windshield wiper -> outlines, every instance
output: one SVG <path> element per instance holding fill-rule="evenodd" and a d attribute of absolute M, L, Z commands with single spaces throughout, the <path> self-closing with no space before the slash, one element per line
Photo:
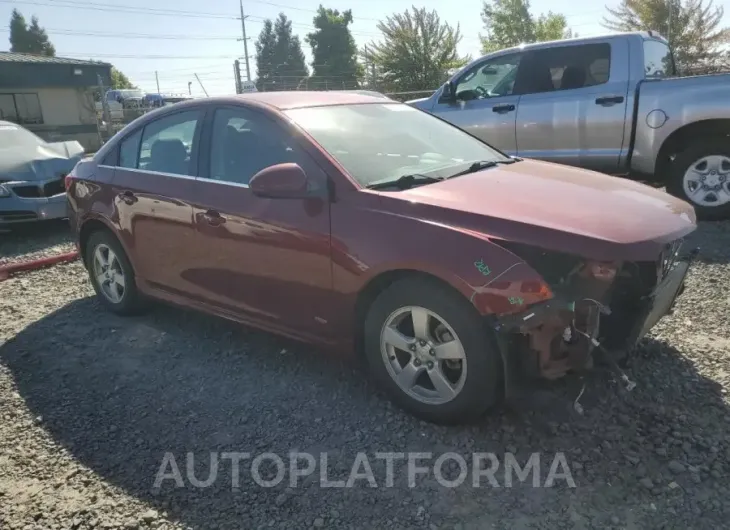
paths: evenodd
<path fill-rule="evenodd" d="M 486 169 L 494 167 L 498 165 L 507 164 L 511 164 L 521 160 L 516 158 L 509 158 L 511 159 L 492 161 L 476 161 L 472 163 L 465 169 L 454 174 L 450 175 L 445 178 L 452 178 L 468 174 L 473 173 Z"/>
<path fill-rule="evenodd" d="M 383 181 L 379 181 L 366 186 L 369 189 L 381 189 L 396 188 L 403 190 L 419 185 L 432 183 L 444 180 L 443 177 L 438 177 L 419 174 L 408 174 L 395 179 Z"/>

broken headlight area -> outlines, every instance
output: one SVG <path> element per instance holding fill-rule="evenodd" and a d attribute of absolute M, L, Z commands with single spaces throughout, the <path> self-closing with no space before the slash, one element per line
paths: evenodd
<path fill-rule="evenodd" d="M 665 314 L 670 311 L 676 297 L 681 293 L 689 259 L 679 259 L 681 240 L 668 244 L 655 261 L 639 262 L 602 262 L 515 245 L 504 245 L 542 275 L 554 295 L 551 299 L 532 305 L 518 314 L 503 315 L 497 318 L 497 329 L 501 336 L 505 356 L 524 376 L 554 379 L 573 371 L 577 372 L 589 369 L 594 365 L 594 356 L 599 350 L 610 359 L 615 359 L 630 348 Z"/>

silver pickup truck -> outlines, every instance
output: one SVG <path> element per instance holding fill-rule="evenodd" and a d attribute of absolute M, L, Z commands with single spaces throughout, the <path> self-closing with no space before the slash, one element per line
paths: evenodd
<path fill-rule="evenodd" d="M 625 175 L 664 183 L 668 192 L 693 204 L 700 219 L 730 218 L 730 75 L 721 74 L 690 77 L 677 77 L 673 56 L 666 40 L 654 32 L 634 32 L 526 45 L 497 52 L 477 59 L 459 71 L 430 97 L 407 103 L 451 122 L 510 154 L 582 167 L 616 175 Z"/>

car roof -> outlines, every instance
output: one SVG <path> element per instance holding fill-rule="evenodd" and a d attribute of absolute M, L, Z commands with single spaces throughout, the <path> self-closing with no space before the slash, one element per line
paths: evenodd
<path fill-rule="evenodd" d="M 283 110 L 298 108 L 339 105 L 376 103 L 381 104 L 398 102 L 385 100 L 383 96 L 376 96 L 353 92 L 337 91 L 280 91 L 278 92 L 259 92 L 242 94 L 221 99 L 227 100 L 253 102 Z"/>

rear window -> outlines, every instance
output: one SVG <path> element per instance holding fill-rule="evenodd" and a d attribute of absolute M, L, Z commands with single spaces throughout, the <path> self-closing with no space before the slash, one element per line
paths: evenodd
<path fill-rule="evenodd" d="M 520 87 L 515 90 L 522 94 L 531 94 L 556 91 L 586 88 L 607 83 L 609 78 L 611 55 L 611 48 L 609 43 L 597 43 L 580 45 L 560 46 L 532 51 L 529 62 L 520 64 L 519 80 L 516 84 Z"/>
<path fill-rule="evenodd" d="M 644 73 L 646 79 L 659 79 L 676 76 L 676 71 L 672 54 L 668 44 L 655 40 L 645 40 L 643 45 L 644 57 Z"/>

